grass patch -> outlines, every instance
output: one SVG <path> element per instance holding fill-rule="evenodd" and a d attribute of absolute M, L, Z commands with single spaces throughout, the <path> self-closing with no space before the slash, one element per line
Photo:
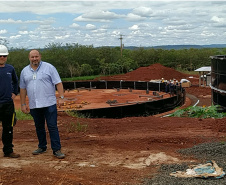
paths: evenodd
<path fill-rule="evenodd" d="M 64 82 L 73 81 L 81 81 L 94 80 L 95 79 L 100 80 L 100 77 L 104 77 L 117 75 L 121 75 L 121 72 L 120 74 L 116 74 L 106 75 L 99 75 L 85 76 L 74 77 L 66 78 L 62 78 L 63 83 Z M 123 72 L 122 74 L 124 74 Z"/>
<path fill-rule="evenodd" d="M 82 114 L 77 112 L 78 111 L 71 111 L 69 110 L 64 112 L 69 116 L 79 118 L 89 118 L 89 115 Z"/>
<path fill-rule="evenodd" d="M 221 118 L 226 117 L 226 113 L 222 112 L 218 112 L 218 105 L 211 105 L 213 106 L 203 107 L 197 106 L 195 107 L 191 106 L 184 109 L 182 109 L 175 111 L 172 115 L 171 113 L 170 117 L 187 117 L 200 118 L 204 119 L 209 118 Z"/>
<path fill-rule="evenodd" d="M 33 118 L 30 114 L 26 114 L 24 113 L 20 110 L 16 110 L 16 114 L 17 120 L 33 120 Z"/>
<path fill-rule="evenodd" d="M 88 125 L 86 124 L 81 124 L 77 119 L 76 123 L 74 122 L 69 123 L 67 126 L 67 130 L 69 133 L 80 132 L 86 132 L 87 130 Z M 65 111 L 65 113 L 69 116 L 79 118 L 86 118 L 89 117 L 82 114 L 80 114 L 76 111 Z"/>
<path fill-rule="evenodd" d="M 62 78 L 62 80 L 63 82 L 68 81 L 78 81 L 89 80 L 93 80 L 102 76 L 98 75 L 94 75 L 92 76 L 84 76 L 76 77 L 66 78 Z"/>
<path fill-rule="evenodd" d="M 178 68 L 176 70 L 182 73 L 184 73 L 192 76 L 193 75 L 199 75 L 199 73 L 195 71 L 189 71 Z"/>
<path fill-rule="evenodd" d="M 88 125 L 86 124 L 81 124 L 78 120 L 76 123 L 72 122 L 68 124 L 67 130 L 69 133 L 80 132 L 86 132 L 87 130 Z"/>

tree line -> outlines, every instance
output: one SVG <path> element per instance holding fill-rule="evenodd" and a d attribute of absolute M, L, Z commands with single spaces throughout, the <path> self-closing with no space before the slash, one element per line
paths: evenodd
<path fill-rule="evenodd" d="M 42 60 L 53 64 L 57 69 L 62 78 L 66 78 L 82 76 L 99 75 L 112 75 L 126 73 L 141 67 L 148 66 L 155 63 L 159 63 L 167 67 L 173 68 L 177 70 L 184 70 L 193 71 L 198 68 L 204 66 L 210 66 L 211 64 L 210 56 L 217 55 L 222 55 L 226 54 L 226 48 L 211 48 L 195 49 L 193 48 L 189 49 L 173 50 L 175 49 L 167 50 L 150 48 L 146 49 L 141 47 L 133 50 L 124 48 L 121 54 L 121 47 L 94 47 L 90 45 L 69 44 L 63 45 L 60 43 L 52 43 L 39 50 L 42 56 Z M 28 55 L 30 50 L 18 48 L 11 48 L 7 63 L 11 64 L 15 67 L 17 75 L 19 76 L 22 69 L 29 64 Z"/>

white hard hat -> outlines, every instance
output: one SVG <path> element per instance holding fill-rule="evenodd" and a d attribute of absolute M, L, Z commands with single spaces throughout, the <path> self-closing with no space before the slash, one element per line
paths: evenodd
<path fill-rule="evenodd" d="M 8 55 L 9 53 L 7 47 L 3 45 L 0 45 L 0 55 Z"/>

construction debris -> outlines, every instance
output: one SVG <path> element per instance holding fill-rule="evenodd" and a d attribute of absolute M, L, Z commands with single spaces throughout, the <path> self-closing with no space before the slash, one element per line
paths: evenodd
<path fill-rule="evenodd" d="M 170 174 L 172 176 L 179 177 L 190 178 L 188 177 L 205 178 L 216 178 L 218 179 L 224 177 L 225 173 L 222 168 L 221 168 L 217 165 L 215 161 L 209 161 L 205 164 L 201 164 L 189 166 L 191 167 L 185 171 L 187 172 L 177 171 Z"/>

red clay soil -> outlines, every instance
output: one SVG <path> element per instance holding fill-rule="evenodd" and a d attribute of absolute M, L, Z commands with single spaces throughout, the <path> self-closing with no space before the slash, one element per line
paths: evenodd
<path fill-rule="evenodd" d="M 135 81 L 145 81 L 156 80 L 164 78 L 166 80 L 171 80 L 175 79 L 179 81 L 182 79 L 188 79 L 193 83 L 197 83 L 198 85 L 198 75 L 193 75 L 194 78 L 189 78 L 190 75 L 186 74 L 184 74 L 171 68 L 166 67 L 158 63 L 145 67 L 141 67 L 135 70 L 128 73 L 122 75 L 110 76 L 105 77 L 101 77 L 102 80 L 108 80 L 108 81 L 112 80 L 116 80 Z"/>
<path fill-rule="evenodd" d="M 20 153 L 21 157 L 16 159 L 5 158 L 0 154 L 0 184 L 5 185 L 53 185 L 57 184 L 66 185 L 132 185 L 136 185 L 143 182 L 144 178 L 152 178 L 157 172 L 161 164 L 178 163 L 195 160 L 191 158 L 186 158 L 180 155 L 177 151 L 179 149 L 191 147 L 199 143 L 220 140 L 222 141 L 225 137 L 226 133 L 225 123 L 226 119 L 206 119 L 159 117 L 155 116 L 143 117 L 131 117 L 120 119 L 104 119 L 78 118 L 72 117 L 63 112 L 59 112 L 58 121 L 59 130 L 62 144 L 62 152 L 66 153 L 66 158 L 61 160 L 54 158 L 48 141 L 48 149 L 46 153 L 34 157 L 31 153 L 37 146 L 37 139 L 34 124 L 32 120 L 18 121 L 14 129 L 14 148 L 15 152 Z M 200 100 L 199 105 L 204 105 L 209 106 L 211 103 L 211 90 L 207 87 L 201 87 L 194 86 L 186 88 L 186 92 Z M 136 71 L 129 73 L 130 80 L 143 80 L 142 75 L 136 74 L 139 69 Z M 150 76 L 149 78 L 143 70 L 143 75 L 149 80 L 163 78 L 168 79 L 168 77 L 160 75 L 156 72 L 156 77 Z M 193 100 L 187 98 L 186 103 L 183 107 L 191 105 Z M 174 78 L 179 80 L 183 76 L 170 76 L 170 80 Z M 156 68 L 155 72 L 161 71 Z M 149 70 L 152 66 L 145 68 Z M 74 126 L 78 126 L 76 130 Z M 168 72 L 173 69 L 168 69 Z"/>

